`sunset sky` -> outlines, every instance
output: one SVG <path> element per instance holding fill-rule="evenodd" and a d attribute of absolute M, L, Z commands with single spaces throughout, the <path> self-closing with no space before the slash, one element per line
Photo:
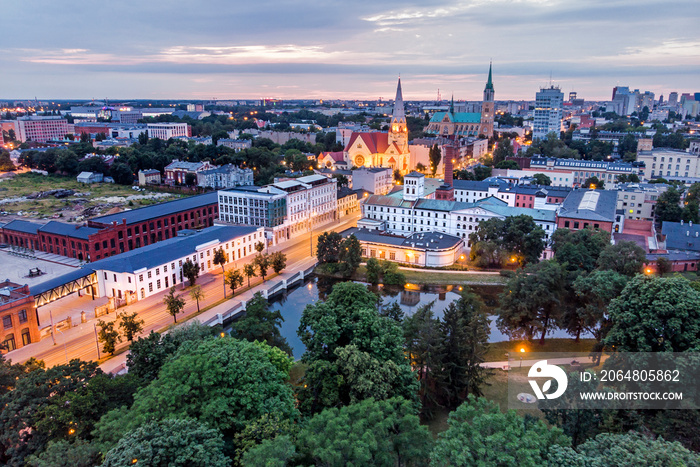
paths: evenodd
<path fill-rule="evenodd" d="M 533 99 L 538 88 L 551 82 L 588 100 L 610 100 L 612 87 L 618 84 L 662 94 L 700 91 L 700 2 L 696 0 L 651 1 L 647 0 L 571 0 L 371 1 L 294 0 L 245 2 L 217 0 L 191 1 L 28 1 L 4 2 L 0 86 L 0 99 L 129 98 L 211 99 L 296 98 L 393 99 L 397 77 L 401 75 L 405 100 L 435 99 L 438 88 L 444 98 L 480 100 L 490 59 L 493 63 L 496 99 Z"/>

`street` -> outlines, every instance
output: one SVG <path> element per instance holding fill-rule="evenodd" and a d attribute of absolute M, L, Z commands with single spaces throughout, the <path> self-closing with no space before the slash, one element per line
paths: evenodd
<path fill-rule="evenodd" d="M 37 342 L 8 353 L 5 357 L 16 363 L 22 363 L 32 357 L 44 361 L 47 367 L 65 363 L 72 359 L 77 358 L 87 361 L 98 360 L 97 342 L 95 332 L 95 326 L 98 320 L 94 318 L 69 329 L 55 333 L 55 345 L 50 336 Z M 173 318 L 166 310 L 162 302 L 165 291 L 119 309 L 115 312 L 98 318 L 106 322 L 116 320 L 117 314 L 137 312 L 140 318 L 144 320 L 142 336 L 146 335 L 152 331 L 158 331 L 173 323 Z M 293 270 L 310 259 L 310 235 L 305 235 L 276 246 L 269 248 L 269 252 L 281 251 L 287 255 L 287 267 L 284 271 L 297 272 Z M 224 296 L 222 272 L 219 268 L 215 272 L 202 275 L 197 280 L 196 284 L 201 286 L 205 297 L 199 304 L 200 309 L 218 302 Z M 315 250 L 318 235 L 328 231 L 341 231 L 355 225 L 360 214 L 356 213 L 313 231 L 313 245 Z M 187 300 L 183 312 L 177 315 L 178 322 L 185 321 L 187 317 L 197 313 L 197 303 L 189 298 L 189 289 L 183 290 L 179 284 L 177 292 Z M 246 263 L 239 261 L 227 265 L 225 269 L 240 268 Z M 251 288 L 263 283 L 259 277 L 251 278 Z M 117 350 L 127 347 L 129 343 L 124 341 L 117 345 Z M 232 298 L 230 288 L 226 287 L 227 297 Z M 100 345 L 100 357 L 104 357 L 101 343 Z M 55 322 L 64 318 L 54 315 Z M 247 288 L 248 283 L 246 278 L 243 286 Z M 245 288 L 239 288 L 236 293 L 242 292 Z M 233 299 L 231 306 L 237 304 Z"/>

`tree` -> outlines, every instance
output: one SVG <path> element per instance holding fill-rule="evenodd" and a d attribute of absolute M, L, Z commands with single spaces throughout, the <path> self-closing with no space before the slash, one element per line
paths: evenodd
<path fill-rule="evenodd" d="M 183 264 L 182 269 L 183 275 L 189 280 L 190 286 L 194 286 L 196 282 L 197 276 L 198 278 L 200 268 L 198 263 L 193 263 L 188 257 Z"/>
<path fill-rule="evenodd" d="M 415 168 L 416 170 L 417 171 L 423 173 L 426 169 L 425 165 L 421 163 L 417 163 Z"/>
<path fill-rule="evenodd" d="M 232 336 L 252 342 L 257 341 L 264 342 L 273 347 L 278 347 L 290 355 L 293 353 L 285 338 L 281 336 L 280 330 L 281 324 L 284 320 L 279 310 L 271 310 L 267 299 L 258 291 L 246 304 L 245 315 L 237 319 L 234 324 L 232 332 Z"/>
<path fill-rule="evenodd" d="M 582 185 L 582 187 L 586 188 L 595 189 L 604 189 L 604 181 L 599 179 L 595 176 L 594 176 L 587 178 Z"/>
<path fill-rule="evenodd" d="M 507 217 L 505 219 L 493 218 L 480 223 L 478 229 L 469 235 L 469 239 L 472 245 L 470 252 L 470 258 L 477 261 L 481 266 L 512 264 L 514 258 L 519 264 L 537 263 L 545 247 L 544 239 L 546 234 L 543 229 L 535 223 L 531 216 L 520 215 Z"/>
<path fill-rule="evenodd" d="M 92 467 L 101 463 L 102 459 L 102 454 L 99 446 L 95 443 L 88 442 L 81 439 L 76 439 L 73 443 L 62 439 L 55 441 L 50 441 L 47 445 L 45 450 L 40 453 L 30 456 L 27 460 L 27 465 L 34 467 Z"/>
<path fill-rule="evenodd" d="M 78 172 L 93 172 L 105 174 L 109 173 L 109 169 L 107 165 L 101 157 L 97 156 L 94 156 L 83 159 L 78 165 Z"/>
<path fill-rule="evenodd" d="M 255 243 L 254 247 L 257 252 L 260 253 L 264 250 L 265 246 L 263 242 L 261 241 Z"/>
<path fill-rule="evenodd" d="M 437 170 L 442 158 L 441 150 L 437 144 L 434 144 L 429 151 L 428 158 L 429 156 L 431 174 L 434 176 L 436 174 Z"/>
<path fill-rule="evenodd" d="M 516 161 L 512 160 L 503 160 L 499 162 L 494 166 L 497 169 L 508 169 L 516 170 L 520 169 Z"/>
<path fill-rule="evenodd" d="M 244 279 L 243 275 L 239 269 L 235 269 L 225 273 L 225 283 L 229 285 L 232 291 L 232 295 L 236 294 L 235 293 L 235 289 L 243 285 Z"/>
<path fill-rule="evenodd" d="M 672 263 L 668 258 L 660 256 L 656 261 L 656 268 L 658 273 L 661 278 L 666 274 L 672 271 Z"/>
<path fill-rule="evenodd" d="M 502 162 L 506 161 L 507 157 L 511 157 L 514 155 L 512 146 L 510 138 L 504 138 L 499 140 L 496 148 L 493 152 L 493 161 L 496 165 Z"/>
<path fill-rule="evenodd" d="M 624 275 L 631 276 L 640 273 L 646 260 L 646 252 L 634 242 L 630 241 L 620 241 L 613 245 L 607 246 L 601 253 L 597 261 L 598 268 L 604 270 L 612 270 Z"/>
<path fill-rule="evenodd" d="M 223 247 L 221 247 L 217 250 L 215 250 L 213 257 L 213 264 L 221 266 L 222 270 L 222 276 L 224 279 L 224 298 L 226 298 L 226 284 L 227 282 L 225 270 L 225 265 L 227 261 L 227 254 L 223 251 Z"/>
<path fill-rule="evenodd" d="M 355 235 L 350 235 L 343 240 L 340 246 L 339 257 L 339 262 L 344 265 L 346 277 L 350 277 L 357 269 L 361 262 L 361 244 Z"/>
<path fill-rule="evenodd" d="M 483 362 L 488 346 L 488 339 L 490 334 L 489 319 L 481 309 L 481 300 L 467 287 L 462 293 L 459 299 L 451 303 L 445 311 L 440 326 L 444 344 L 443 361 L 441 367 L 444 376 L 440 379 L 446 383 L 443 389 L 443 399 L 448 407 L 456 407 L 468 394 L 479 396 L 483 395 L 481 389 L 489 375 L 489 370 L 481 366 Z"/>
<path fill-rule="evenodd" d="M 133 183 L 134 179 L 133 171 L 128 164 L 120 162 L 115 162 L 110 168 L 110 176 L 114 179 L 115 183 L 122 185 L 130 185 Z"/>
<path fill-rule="evenodd" d="M 524 338 L 531 340 L 536 333 L 540 333 L 540 344 L 544 344 L 546 334 L 557 325 L 561 318 L 562 293 L 565 285 L 565 276 L 563 268 L 555 261 L 547 260 L 536 265 L 532 265 L 520 270 L 508 281 L 499 297 L 499 316 L 497 320 L 497 325 L 500 331 L 512 338 Z"/>
<path fill-rule="evenodd" d="M 195 321 L 178 326 L 166 334 L 162 335 L 153 331 L 146 337 L 137 339 L 131 346 L 127 359 L 127 366 L 129 370 L 129 374 L 134 375 L 144 382 L 149 383 L 156 378 L 162 366 L 169 357 L 176 353 L 183 344 L 189 342 L 198 342 L 219 334 L 219 329 L 201 324 Z"/>
<path fill-rule="evenodd" d="M 258 419 L 268 413 L 278 414 L 282 418 L 294 420 L 298 415 L 292 390 L 288 383 L 290 363 L 289 358 L 280 362 L 279 357 L 282 352 L 263 343 L 253 343 L 228 337 L 207 339 L 181 345 L 176 354 L 163 364 L 157 378 L 138 392 L 130 409 L 105 415 L 97 429 L 106 435 L 119 437 L 149 421 L 179 418 L 206 419 L 208 427 L 219 430 L 223 434 L 227 444 L 235 448 L 234 436 L 243 430 L 248 423 Z"/>
<path fill-rule="evenodd" d="M 495 402 L 470 395 L 467 401 L 448 416 L 448 429 L 439 434 L 435 447 L 431 454 L 431 465 L 490 466 L 538 466 L 547 465 L 548 452 L 551 447 L 557 445 L 567 447 L 571 444 L 560 428 L 546 426 L 541 420 L 521 418 L 513 409 L 503 413 Z"/>
<path fill-rule="evenodd" d="M 685 222 L 692 222 L 696 223 L 696 224 L 700 222 L 700 201 L 696 199 L 686 200 L 685 205 L 682 210 L 681 219 Z"/>
<path fill-rule="evenodd" d="M 560 264 L 565 265 L 568 270 L 577 271 L 575 270 L 590 272 L 594 270 L 598 259 L 600 255 L 610 244 L 610 234 L 606 231 L 587 228 L 574 231 L 563 228 L 559 228 L 552 235 L 552 249 L 555 254 L 555 258 Z"/>
<path fill-rule="evenodd" d="M 97 325 L 100 329 L 98 332 L 98 340 L 103 343 L 103 351 L 113 356 L 117 343 L 122 341 L 120 334 L 115 328 L 115 321 L 105 322 L 102 320 L 98 320 Z"/>
<path fill-rule="evenodd" d="M 298 435 L 297 446 L 300 457 L 308 457 L 316 465 L 337 466 L 358 465 L 387 466 L 385 467 L 427 465 L 432 443 L 430 434 L 426 427 L 421 425 L 413 404 L 401 398 L 393 398 L 383 401 L 376 401 L 371 398 L 342 408 L 329 408 L 311 418 Z"/>
<path fill-rule="evenodd" d="M 478 181 L 481 181 L 491 176 L 492 172 L 492 171 L 491 167 L 487 167 L 479 165 L 473 168 L 474 179 Z"/>
<path fill-rule="evenodd" d="M 693 288 L 687 280 L 681 277 L 664 278 L 638 275 L 630 281 L 619 296 L 611 302 L 608 308 L 611 327 L 604 341 L 606 346 L 615 346 L 617 351 L 638 352 L 683 352 L 700 347 L 700 293 Z"/>
<path fill-rule="evenodd" d="M 189 295 L 192 300 L 196 301 L 198 314 L 200 311 L 200 307 L 199 302 L 205 298 L 205 294 L 203 290 L 200 285 L 195 285 L 197 286 L 192 287 L 190 291 L 189 290 Z"/>
<path fill-rule="evenodd" d="M 403 348 L 403 338 L 400 326 L 394 321 L 379 316 L 377 309 L 378 298 L 363 285 L 349 282 L 335 284 L 325 301 L 307 305 L 302 315 L 297 333 L 307 350 L 301 358 L 308 366 L 298 393 L 299 405 L 304 413 L 315 413 L 327 407 L 336 407 L 372 397 L 378 400 L 398 396 L 411 400 L 415 397 L 417 384 Z"/>
<path fill-rule="evenodd" d="M 69 150 L 61 150 L 56 159 L 56 169 L 68 175 L 76 175 L 78 172 L 79 158 L 73 151 Z"/>
<path fill-rule="evenodd" d="M 175 286 L 170 288 L 169 293 L 164 297 L 163 301 L 169 314 L 174 317 L 174 321 L 176 324 L 177 320 L 176 315 L 182 311 L 185 305 L 185 300 L 180 296 L 175 295 L 176 290 Z"/>
<path fill-rule="evenodd" d="M 330 232 L 325 232 L 319 235 L 317 241 L 317 258 L 320 264 L 331 263 L 337 263 L 340 259 L 340 252 L 341 244 L 343 240 L 341 235 L 337 232 L 332 231 Z"/>
<path fill-rule="evenodd" d="M 366 265 L 366 274 L 368 282 L 374 285 L 378 284 L 381 277 L 381 266 L 379 262 L 376 258 L 368 258 Z"/>
<path fill-rule="evenodd" d="M 629 467 L 645 465 L 684 466 L 696 465 L 700 464 L 700 455 L 687 449 L 677 442 L 666 441 L 661 437 L 654 439 L 632 432 L 624 434 L 602 433 L 580 445 L 575 449 L 563 446 L 552 446 L 549 453 L 549 465 L 565 465 L 575 467 L 602 467 L 611 465 Z"/>
<path fill-rule="evenodd" d="M 682 215 L 682 208 L 680 207 L 681 195 L 679 191 L 674 187 L 670 187 L 669 189 L 660 195 L 657 201 L 655 209 L 655 220 L 658 225 L 661 225 L 663 221 L 674 222 L 680 222 Z"/>
<path fill-rule="evenodd" d="M 184 183 L 187 186 L 192 186 L 196 185 L 197 181 L 197 175 L 194 173 L 189 172 L 185 174 L 185 178 Z"/>
<path fill-rule="evenodd" d="M 230 459 L 224 455 L 224 442 L 221 433 L 196 420 L 176 418 L 150 422 L 130 432 L 123 437 L 116 446 L 106 453 L 103 467 L 114 467 L 134 464 L 180 466 L 200 466 L 204 467 L 215 466 L 224 467 L 230 465 Z"/>
<path fill-rule="evenodd" d="M 248 286 L 250 289 L 250 281 L 251 277 L 255 277 L 256 275 L 256 268 L 254 264 L 250 263 L 243 266 L 243 272 L 246 277 L 248 281 Z"/>
<path fill-rule="evenodd" d="M 550 186 L 551 184 L 551 179 L 545 174 L 541 173 L 537 173 L 532 176 L 534 180 L 537 185 Z"/>
<path fill-rule="evenodd" d="M 253 263 L 258 269 L 259 274 L 264 283 L 265 277 L 267 275 L 267 271 L 271 264 L 270 255 L 262 253 L 260 253 L 254 258 Z"/>
<path fill-rule="evenodd" d="M 124 337 L 128 340 L 130 344 L 133 343 L 134 337 L 138 334 L 143 331 L 144 320 L 138 318 L 138 312 L 134 312 L 130 314 L 128 313 L 123 313 L 121 316 L 121 321 L 118 326 L 123 330 Z"/>
<path fill-rule="evenodd" d="M 270 260 L 271 266 L 275 274 L 279 274 L 283 270 L 286 268 L 286 254 L 279 252 L 275 252 L 270 255 Z"/>

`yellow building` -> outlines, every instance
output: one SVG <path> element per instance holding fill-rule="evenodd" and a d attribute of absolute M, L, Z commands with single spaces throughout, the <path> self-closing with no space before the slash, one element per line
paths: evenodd
<path fill-rule="evenodd" d="M 410 153 L 408 145 L 408 131 L 402 94 L 401 83 L 399 78 L 395 102 L 391 121 L 388 132 L 353 132 L 347 145 L 344 150 L 345 158 L 351 166 L 360 167 L 386 167 L 399 170 L 403 173 L 410 171 L 409 165 Z"/>

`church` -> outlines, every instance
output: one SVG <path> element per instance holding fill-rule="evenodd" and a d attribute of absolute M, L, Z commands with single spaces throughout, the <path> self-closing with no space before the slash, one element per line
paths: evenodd
<path fill-rule="evenodd" d="M 482 136 L 488 138 L 493 137 L 494 125 L 494 89 L 492 79 L 492 68 L 490 64 L 487 82 L 483 94 L 483 99 L 481 112 L 454 112 L 454 99 L 448 112 L 438 112 L 433 115 L 426 130 L 426 133 L 446 137 L 475 137 Z"/>
<path fill-rule="evenodd" d="M 399 78 L 392 116 L 388 132 L 353 132 L 344 150 L 344 158 L 351 167 L 387 167 L 405 173 L 410 171 L 409 163 L 410 155 L 408 140 L 408 132 L 400 78 Z"/>

